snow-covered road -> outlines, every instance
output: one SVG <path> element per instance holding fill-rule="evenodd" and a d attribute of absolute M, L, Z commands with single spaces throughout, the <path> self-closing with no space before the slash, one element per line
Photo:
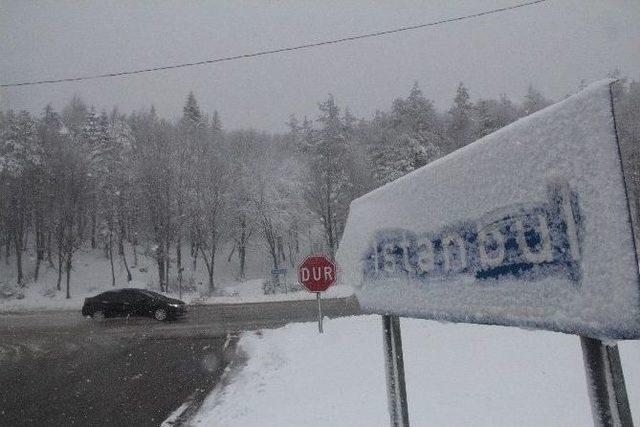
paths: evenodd
<path fill-rule="evenodd" d="M 0 315 L 0 389 L 8 391 L 0 393 L 0 425 L 116 425 L 157 426 L 199 390 L 206 393 L 215 385 L 223 368 L 232 355 L 234 345 L 225 344 L 229 333 L 278 326 L 295 321 L 309 321 L 315 317 L 315 301 L 302 301 L 240 305 L 203 305 L 190 307 L 187 318 L 181 321 L 160 323 L 145 318 L 93 320 L 84 318 L 76 311 L 65 310 L 42 312 L 16 313 Z M 335 299 L 325 301 L 326 312 L 333 316 L 356 313 L 359 309 L 354 299 Z"/>

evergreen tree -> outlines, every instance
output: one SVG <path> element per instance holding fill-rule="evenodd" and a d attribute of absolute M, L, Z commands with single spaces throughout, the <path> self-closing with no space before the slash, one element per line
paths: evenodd
<path fill-rule="evenodd" d="M 532 85 L 529 85 L 523 102 L 522 109 L 523 116 L 526 116 L 542 109 L 546 107 L 552 103 L 544 97 L 538 90 L 534 89 Z"/>
<path fill-rule="evenodd" d="M 470 101 L 470 97 L 467 89 L 461 81 L 457 88 L 453 106 L 449 111 L 449 123 L 448 130 L 451 146 L 449 151 L 453 151 L 470 143 L 473 139 L 473 107 Z"/>
<path fill-rule="evenodd" d="M 309 121 L 305 120 L 303 124 L 303 152 L 307 159 L 308 173 L 304 188 L 305 199 L 309 208 L 321 220 L 329 253 L 333 259 L 345 224 L 350 192 L 350 185 L 346 171 L 350 161 L 348 154 L 347 145 L 350 137 L 349 130 L 340 116 L 340 112 L 333 96 L 329 95 L 325 101 L 319 104 L 320 115 L 317 120 L 320 125 L 319 129 L 314 129 Z"/>
<path fill-rule="evenodd" d="M 518 110 L 506 95 L 502 94 L 499 100 L 491 99 L 482 99 L 477 102 L 474 107 L 477 119 L 477 125 L 475 131 L 475 138 L 478 139 L 489 134 L 494 132 L 518 119 L 521 116 Z"/>
<path fill-rule="evenodd" d="M 419 146 L 419 150 L 410 150 L 407 154 L 413 151 L 416 156 L 409 161 L 419 167 L 424 165 L 429 161 L 438 157 L 448 144 L 442 123 L 431 101 L 425 98 L 416 81 L 413 86 L 408 97 L 404 99 L 399 98 L 394 100 L 390 117 L 392 127 L 398 134 L 407 133 L 407 137 L 396 139 L 403 142 L 415 141 Z"/>
<path fill-rule="evenodd" d="M 196 127 L 200 126 L 203 120 L 203 115 L 201 112 L 194 94 L 193 92 L 189 92 L 185 105 L 183 109 L 183 120 L 187 122 L 192 126 Z"/>

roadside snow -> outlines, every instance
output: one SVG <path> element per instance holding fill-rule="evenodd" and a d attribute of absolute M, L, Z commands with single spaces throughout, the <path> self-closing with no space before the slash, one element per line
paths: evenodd
<path fill-rule="evenodd" d="M 178 419 L 187 408 L 189 408 L 191 401 L 189 401 L 184 403 L 179 407 L 172 413 L 170 415 L 167 419 L 163 421 L 160 427 L 170 427 L 174 425 L 175 425 L 178 420 Z"/>
<path fill-rule="evenodd" d="M 302 290 L 288 293 L 272 294 L 265 295 L 262 290 L 262 279 L 220 285 L 222 295 L 218 295 L 196 300 L 194 302 L 206 304 L 219 304 L 252 303 L 282 301 L 291 301 L 316 299 L 316 294 Z M 354 294 L 354 289 L 345 285 L 341 285 L 330 288 L 322 294 L 322 298 L 334 298 L 347 297 Z"/>
<path fill-rule="evenodd" d="M 22 293 L 21 299 L 1 295 L 3 285 L 9 283 L 13 264 L 6 265 L 0 264 L 0 313 L 7 312 L 50 310 L 80 310 L 85 298 L 94 296 L 102 292 L 112 289 L 110 264 L 101 250 L 86 250 L 77 254 L 72 273 L 71 298 L 66 300 L 64 276 L 61 291 L 56 291 L 57 270 L 43 263 L 38 283 L 31 282 L 22 288 L 11 288 Z M 214 296 L 206 296 L 206 284 L 200 283 L 189 292 L 183 292 L 181 299 L 188 303 L 199 304 L 233 304 L 316 299 L 315 294 L 304 291 L 264 295 L 262 287 L 262 279 L 239 281 L 219 279 L 216 285 L 216 292 Z M 140 254 L 138 266 L 130 268 L 134 279 L 129 283 L 126 279 L 126 269 L 119 263 L 115 270 L 117 288 L 125 287 L 151 289 L 157 291 L 157 272 L 151 259 Z M 353 288 L 346 286 L 335 286 L 323 294 L 323 298 L 345 297 L 354 294 Z M 178 291 L 174 289 L 169 295 L 178 298 Z M 27 260 L 29 265 L 34 260 Z M 188 270 L 186 277 L 190 274 Z"/>
<path fill-rule="evenodd" d="M 592 424 L 579 340 L 573 335 L 490 326 L 439 323 L 415 319 L 402 319 L 402 327 L 410 420 L 413 426 L 511 426 L 575 426 Z M 227 387 L 210 395 L 192 422 L 192 426 L 389 426 L 383 363 L 381 322 L 380 316 L 370 316 L 325 320 L 325 334 L 319 336 L 316 323 L 292 324 L 276 330 L 243 334 L 239 347 L 249 357 L 246 364 Z M 619 343 L 632 411 L 640 412 L 640 341 Z"/>

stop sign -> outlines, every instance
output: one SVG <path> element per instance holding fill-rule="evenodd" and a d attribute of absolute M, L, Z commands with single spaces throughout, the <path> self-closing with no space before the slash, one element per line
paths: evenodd
<path fill-rule="evenodd" d="M 299 265 L 298 274 L 298 282 L 310 292 L 324 292 L 336 282 L 336 265 L 324 255 L 310 255 Z"/>

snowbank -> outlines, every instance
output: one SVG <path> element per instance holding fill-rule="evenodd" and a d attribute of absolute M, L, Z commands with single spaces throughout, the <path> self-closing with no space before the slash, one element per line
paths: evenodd
<path fill-rule="evenodd" d="M 193 302 L 207 304 L 226 304 L 249 303 L 288 301 L 309 300 L 316 299 L 316 294 L 308 292 L 305 290 L 291 291 L 287 293 L 269 294 L 264 294 L 262 288 L 262 279 L 239 282 L 224 284 L 220 285 L 219 295 L 202 298 L 194 299 Z M 322 298 L 339 298 L 352 296 L 354 293 L 354 288 L 344 285 L 330 287 L 326 292 L 322 293 Z"/>
<path fill-rule="evenodd" d="M 413 426 L 577 426 L 592 425 L 579 339 L 571 335 L 491 326 L 449 324 L 413 319 L 402 319 L 402 326 L 410 420 Z M 210 395 L 192 422 L 193 426 L 389 426 L 383 365 L 381 321 L 379 315 L 326 320 L 324 335 L 318 335 L 316 323 L 290 324 L 280 329 L 242 335 L 239 345 L 249 358 L 227 387 Z M 640 342 L 622 342 L 620 348 L 632 411 L 640 412 Z"/>
<path fill-rule="evenodd" d="M 85 298 L 93 296 L 101 292 L 112 289 L 110 264 L 101 250 L 88 250 L 77 253 L 74 263 L 71 286 L 71 299 L 66 299 L 64 275 L 61 292 L 56 290 L 57 270 L 43 263 L 39 281 L 28 283 L 24 288 L 16 289 L 12 286 L 11 291 L 19 291 L 21 298 L 1 294 L 3 282 L 8 283 L 7 277 L 13 268 L 13 264 L 0 266 L 0 313 L 6 312 L 46 310 L 80 310 Z M 220 280 L 216 283 L 216 292 L 214 296 L 203 296 L 206 292 L 206 284 L 201 284 L 190 291 L 183 292 L 181 299 L 188 303 L 201 304 L 231 304 L 316 299 L 315 294 L 304 291 L 264 295 L 262 287 L 262 278 L 244 281 Z M 126 271 L 121 264 L 116 265 L 115 271 L 116 279 L 116 288 L 128 287 L 150 289 L 157 291 L 157 273 L 153 259 L 140 255 L 138 265 L 130 268 L 134 279 L 128 283 L 126 279 Z M 323 294 L 324 298 L 344 297 L 353 295 L 353 288 L 346 286 L 334 286 Z M 177 298 L 179 293 L 175 289 L 169 295 Z M 30 268 L 33 260 L 27 259 Z"/>

